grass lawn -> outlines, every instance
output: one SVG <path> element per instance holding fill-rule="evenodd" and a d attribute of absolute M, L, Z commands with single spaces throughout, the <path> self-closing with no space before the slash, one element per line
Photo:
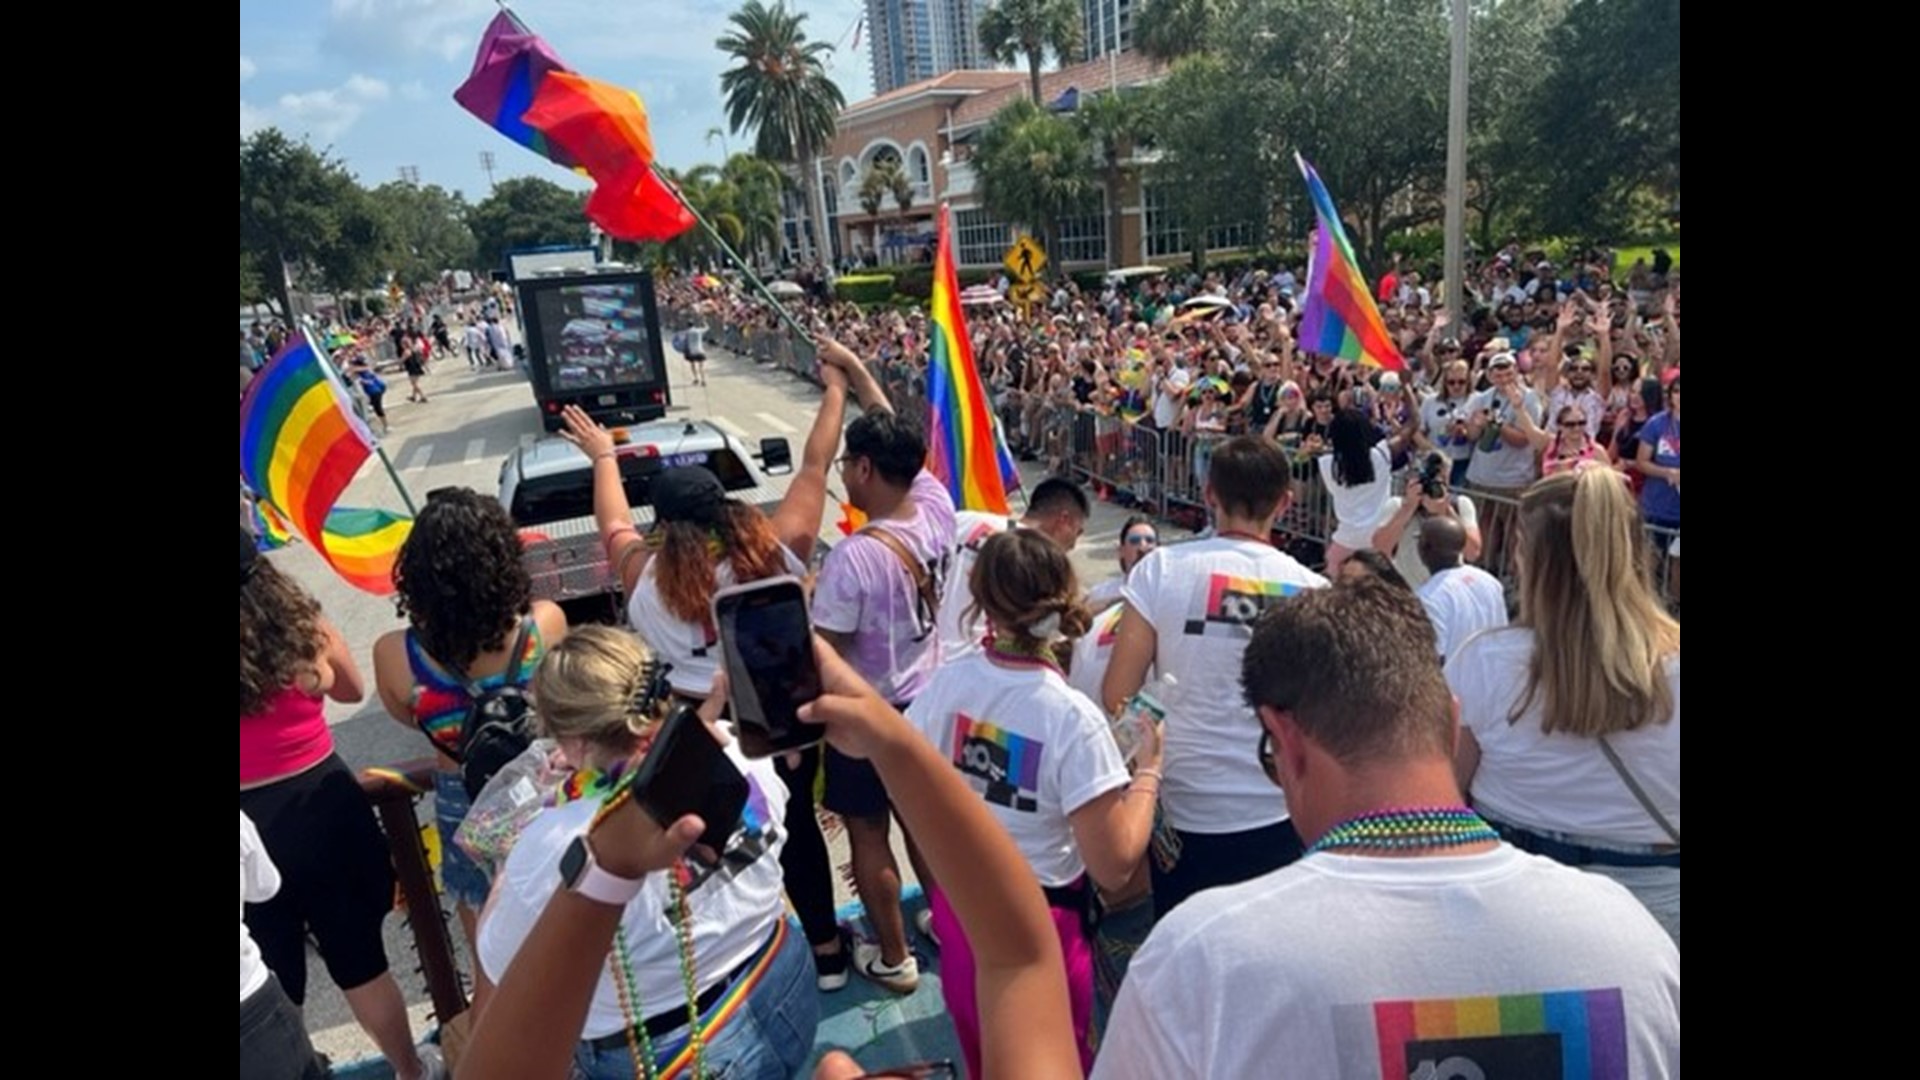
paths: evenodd
<path fill-rule="evenodd" d="M 1653 247 L 1663 247 L 1673 259 L 1674 268 L 1678 270 L 1681 260 L 1681 246 L 1677 238 L 1669 242 L 1662 242 L 1637 246 L 1623 247 L 1618 250 L 1614 273 L 1616 280 L 1623 280 L 1637 259 L 1645 258 L 1651 266 Z"/>

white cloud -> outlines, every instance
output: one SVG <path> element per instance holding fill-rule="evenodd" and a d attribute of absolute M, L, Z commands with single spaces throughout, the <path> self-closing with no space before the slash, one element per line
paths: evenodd
<path fill-rule="evenodd" d="M 369 105 L 386 101 L 392 96 L 388 83 L 356 73 L 338 87 L 284 94 L 270 107 L 257 107 L 241 101 L 241 131 L 242 135 L 269 125 L 280 127 L 293 137 L 310 137 L 322 143 L 332 142 L 354 125 Z"/>
<path fill-rule="evenodd" d="M 240 81 L 244 82 L 257 73 L 257 65 L 247 57 L 243 55 L 239 57 L 240 71 Z"/>
<path fill-rule="evenodd" d="M 395 61 L 413 53 L 425 52 L 450 60 L 471 52 L 496 5 L 485 0 L 332 0 L 329 26 L 324 40 L 327 47 L 359 61 Z"/>
<path fill-rule="evenodd" d="M 429 93 L 425 84 L 419 80 L 411 80 L 398 87 L 398 94 L 401 99 L 408 102 L 420 102 L 428 99 Z"/>

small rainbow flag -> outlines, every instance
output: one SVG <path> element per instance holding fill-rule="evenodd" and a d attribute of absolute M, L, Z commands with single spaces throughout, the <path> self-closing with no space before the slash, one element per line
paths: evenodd
<path fill-rule="evenodd" d="M 1405 371 L 1405 362 L 1387 331 L 1332 200 L 1319 175 L 1303 157 L 1296 153 L 1296 160 L 1305 178 L 1318 220 L 1317 239 L 1312 257 L 1297 341 L 1303 350 L 1394 371 Z"/>
<path fill-rule="evenodd" d="M 932 325 L 928 377 L 930 411 L 928 468 L 945 483 L 958 508 L 1008 515 L 1008 491 L 1019 487 L 1018 471 L 998 430 L 975 363 L 960 304 L 957 272 L 953 254 L 948 207 L 942 204 L 939 217 L 937 258 L 934 266 L 930 321 Z"/>
<path fill-rule="evenodd" d="M 240 410 L 240 462 L 242 478 L 259 496 L 270 534 L 278 540 L 288 526 L 314 548 L 338 574 L 356 587 L 380 595 L 392 594 L 391 568 L 412 521 L 378 510 L 335 510 L 338 498 L 373 451 L 373 438 L 348 405 L 344 388 L 303 334 L 294 338 L 252 381 Z"/>

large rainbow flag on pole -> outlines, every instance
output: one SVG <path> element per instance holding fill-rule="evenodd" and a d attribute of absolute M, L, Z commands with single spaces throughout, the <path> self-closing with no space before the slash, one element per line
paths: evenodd
<path fill-rule="evenodd" d="M 928 392 L 930 407 L 928 468 L 945 483 L 958 508 L 1008 515 L 1008 491 L 1018 487 L 1018 470 L 1000 435 L 973 356 L 959 299 L 958 278 L 952 248 L 949 210 L 943 203 L 939 215 L 937 256 L 933 271 Z"/>
<path fill-rule="evenodd" d="M 1299 347 L 1305 351 L 1396 371 L 1405 371 L 1405 362 L 1387 331 L 1332 200 L 1316 170 L 1296 152 L 1296 159 L 1305 179 L 1315 209 L 1318 225 L 1298 335 Z"/>
<path fill-rule="evenodd" d="M 261 500 L 268 523 L 282 522 L 312 546 L 342 578 L 362 590 L 383 596 L 393 593 L 392 566 L 412 524 L 411 519 L 380 510 L 336 508 L 335 503 L 374 449 L 374 438 L 350 407 L 345 389 L 304 335 L 298 335 L 250 383 L 240 411 L 240 462 L 242 478 Z"/>

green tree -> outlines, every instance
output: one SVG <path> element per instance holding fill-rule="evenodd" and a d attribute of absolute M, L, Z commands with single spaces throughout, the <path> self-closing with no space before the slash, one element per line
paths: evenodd
<path fill-rule="evenodd" d="M 1166 208 L 1184 228 L 1197 266 L 1202 262 L 1210 234 L 1219 229 L 1252 222 L 1260 235 L 1267 224 L 1271 174 L 1261 155 L 1261 143 L 1249 136 L 1240 78 L 1219 53 L 1196 53 L 1177 62 L 1167 78 L 1153 88 L 1148 106 L 1159 158 L 1149 175 L 1164 198 Z"/>
<path fill-rule="evenodd" d="M 1540 184 L 1531 202 L 1529 224 L 1544 234 L 1601 237 L 1628 225 L 1636 194 L 1649 193 L 1677 201 L 1680 188 L 1680 0 L 1576 0 L 1550 36 L 1548 59 L 1552 71 L 1541 83 L 1529 108 Z"/>
<path fill-rule="evenodd" d="M 1216 38 L 1225 17 L 1225 0 L 1147 0 L 1136 9 L 1133 31 L 1134 46 L 1148 56 L 1159 60 L 1170 61 L 1207 48 Z"/>
<path fill-rule="evenodd" d="M 1108 213 L 1107 246 L 1109 265 L 1121 264 L 1122 185 L 1124 174 L 1122 163 L 1146 133 L 1146 99 L 1141 93 L 1114 91 L 1081 98 L 1074 120 L 1093 147 L 1100 163 Z"/>
<path fill-rule="evenodd" d="M 729 187 L 728 196 L 734 216 L 741 222 L 744 251 L 772 258 L 778 255 L 782 217 L 781 198 L 789 183 L 786 175 L 774 162 L 746 153 L 734 153 L 721 168 L 721 175 Z"/>
<path fill-rule="evenodd" d="M 369 194 L 388 221 L 391 245 L 387 261 L 401 284 L 410 289 L 437 282 L 445 270 L 470 269 L 476 266 L 477 242 L 468 221 L 471 211 L 461 194 L 450 193 L 434 184 L 423 187 L 393 180 L 374 189 Z"/>
<path fill-rule="evenodd" d="M 1239 88 L 1237 107 L 1262 119 L 1262 129 L 1273 134 L 1256 147 L 1271 190 L 1285 193 L 1294 209 L 1292 232 L 1303 235 L 1312 218 L 1292 155 L 1296 150 L 1314 163 L 1350 223 L 1358 226 L 1352 238 L 1368 265 L 1379 267 L 1389 234 L 1437 220 L 1442 214 L 1449 51 L 1445 7 L 1427 0 L 1243 0 L 1223 29 L 1231 87 Z"/>
<path fill-rule="evenodd" d="M 884 167 L 897 168 L 897 163 L 889 159 L 879 159 L 869 165 L 861 177 L 858 192 L 859 203 L 864 213 L 871 219 L 869 248 L 877 254 L 879 247 L 879 217 L 890 185 L 882 172 Z"/>
<path fill-rule="evenodd" d="M 807 15 L 789 10 L 782 1 L 769 6 L 760 0 L 749 0 L 728 18 L 734 28 L 715 42 L 735 63 L 720 76 L 731 131 L 753 131 L 757 156 L 797 167 L 807 199 L 810 240 L 818 259 L 830 260 L 820 217 L 814 156 L 830 144 L 836 129 L 837 114 L 847 104 L 839 87 L 826 75 L 825 58 L 832 50 L 828 43 L 808 41 L 803 28 Z"/>
<path fill-rule="evenodd" d="M 979 180 L 982 201 L 999 219 L 1031 226 L 1049 252 L 1057 252 L 1056 230 L 1059 220 L 1085 211 L 1095 188 L 1091 173 L 1091 149 L 1086 139 L 1072 123 L 1046 111 L 1029 98 L 1015 98 L 996 113 L 981 136 L 971 162 Z"/>
<path fill-rule="evenodd" d="M 240 141 L 240 244 L 243 255 L 242 285 L 246 294 L 249 262 L 254 269 L 256 286 L 277 299 L 288 316 L 296 313 L 288 285 L 289 273 L 305 284 L 339 290 L 363 288 L 374 283 L 388 241 L 386 223 L 364 191 L 342 163 L 303 143 L 294 142 L 276 129 L 268 127 Z"/>
<path fill-rule="evenodd" d="M 571 245 L 586 246 L 591 239 L 584 211 L 585 193 L 570 191 L 550 181 L 536 177 L 519 177 L 500 181 L 486 199 L 474 205 L 466 221 L 475 240 L 480 266 L 501 267 L 508 251 L 541 246 Z"/>
<path fill-rule="evenodd" d="M 1028 69 L 1032 99 L 1038 103 L 1041 93 L 1040 68 L 1047 52 L 1052 51 L 1061 64 L 1078 55 L 1081 46 L 1082 10 L 1076 0 L 999 0 L 981 16 L 978 30 L 982 48 L 997 62 L 1010 65 L 1024 61 Z"/>

